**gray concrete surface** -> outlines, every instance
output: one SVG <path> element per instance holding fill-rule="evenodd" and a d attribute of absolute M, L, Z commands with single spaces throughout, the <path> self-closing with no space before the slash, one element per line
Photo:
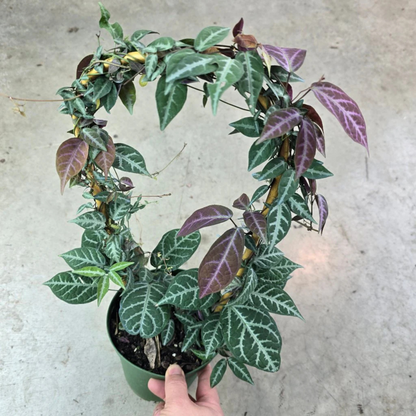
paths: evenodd
<path fill-rule="evenodd" d="M 245 2 L 156 0 L 152 1 L 106 0 L 105 4 L 128 35 L 138 28 L 152 29 L 174 37 L 195 36 L 200 28 L 214 24 L 230 26 L 244 15 L 247 33 L 254 33 L 261 42 L 308 49 L 305 65 L 298 73 L 311 83 L 323 75 L 349 93 L 359 104 L 367 120 L 371 157 L 367 159 L 364 149 L 349 140 L 332 116 L 322 109 L 327 139 L 327 166 L 336 176 L 321 182 L 320 191 L 329 201 L 330 217 L 322 237 L 299 228 L 292 231 L 282 247 L 288 257 L 304 266 L 286 286 L 307 321 L 276 317 L 283 338 L 282 367 L 275 375 L 252 370 L 255 386 L 246 385 L 228 372 L 219 388 L 225 415 L 339 416 L 368 415 L 412 416 L 416 414 L 416 248 L 415 227 L 416 91 L 414 82 L 416 2 L 410 0 L 312 1 L 293 0 Z M 58 114 L 56 103 L 25 103 L 26 118 L 14 113 L 11 101 L 0 98 L 0 323 L 0 415 L 151 415 L 154 404 L 141 401 L 127 388 L 117 357 L 104 333 L 107 299 L 99 309 L 93 304 L 73 307 L 57 300 L 42 283 L 66 267 L 58 255 L 79 245 L 80 229 L 66 222 L 74 217 L 81 199 L 79 190 L 70 190 L 60 197 L 54 159 L 58 145 L 66 138 L 72 121 Z M 189 144 L 182 156 L 156 180 L 137 179 L 138 190 L 148 193 L 173 193 L 144 211 L 135 222 L 136 235 L 150 250 L 166 230 L 180 226 L 185 217 L 198 207 L 212 203 L 229 205 L 242 191 L 251 192 L 256 185 L 245 170 L 249 142 L 245 137 L 228 136 L 228 123 L 240 118 L 240 111 L 223 105 L 216 118 L 201 107 L 201 97 L 192 91 L 185 109 L 164 133 L 159 132 L 153 86 L 139 90 L 138 105 L 132 118 L 120 104 L 109 118 L 109 133 L 139 148 L 152 172 L 161 169 L 181 148 L 185 141 Z M 66 0 L 0 0 L 0 91 L 18 97 L 53 100 L 56 89 L 71 83 L 78 60 L 95 49 L 99 15 L 96 1 Z M 203 243 L 194 264 L 199 260 L 219 229 L 204 231 Z M 106 46 L 111 47 L 108 36 L 102 35 Z"/>

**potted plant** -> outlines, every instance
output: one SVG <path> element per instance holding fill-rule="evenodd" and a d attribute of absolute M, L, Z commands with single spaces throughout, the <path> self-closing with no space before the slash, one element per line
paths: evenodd
<path fill-rule="evenodd" d="M 220 381 L 228 367 L 242 380 L 253 383 L 247 365 L 269 372 L 277 372 L 280 366 L 281 338 L 272 314 L 302 317 L 290 296 L 284 290 L 287 281 L 299 266 L 290 260 L 276 247 L 286 236 L 293 222 L 322 234 L 328 214 L 327 200 L 317 192 L 317 181 L 333 175 L 316 156 L 316 151 L 325 156 L 324 128 L 320 117 L 314 108 L 304 102 L 304 97 L 311 92 L 338 120 L 350 138 L 368 149 L 365 122 L 357 104 L 338 87 L 322 79 L 293 96 L 292 83 L 303 81 L 295 72 L 304 62 L 306 50 L 263 45 L 254 36 L 243 33 L 243 18 L 232 29 L 233 42 L 223 45 L 231 29 L 216 26 L 206 27 L 193 39 L 174 40 L 170 37 L 158 37 L 145 45 L 144 38 L 155 33 L 149 30 L 138 30 L 126 38 L 119 23 L 110 23 L 110 13 L 101 5 L 100 27 L 110 31 L 116 47 L 107 51 L 101 46 L 78 64 L 76 79 L 71 86 L 62 88 L 57 92 L 64 100 L 59 111 L 72 117 L 71 137 L 63 142 L 57 151 L 56 165 L 63 193 L 66 185 L 83 187 L 85 202 L 72 222 L 85 229 L 80 246 L 61 255 L 71 270 L 59 273 L 45 283 L 62 300 L 75 304 L 97 301 L 98 306 L 113 283 L 120 288 L 110 305 L 107 323 L 110 337 L 120 356 L 127 379 L 136 393 L 147 399 L 156 399 L 146 388 L 149 377 L 162 378 L 168 365 L 177 361 L 192 380 L 198 370 L 218 354 L 222 356 L 213 369 L 211 380 L 212 387 Z M 119 98 L 131 114 L 136 100 L 135 79 L 142 85 L 157 81 L 156 104 L 163 131 L 184 106 L 189 88 L 200 90 L 204 107 L 208 102 L 215 116 L 221 102 L 221 95 L 230 87 L 245 100 L 247 115 L 230 123 L 232 134 L 243 134 L 253 140 L 248 156 L 248 170 L 258 169 L 252 176 L 260 185 L 251 197 L 244 193 L 234 200 L 231 208 L 214 204 L 196 210 L 182 225 L 165 233 L 155 248 L 149 254 L 136 242 L 129 226 L 129 217 L 146 207 L 141 196 L 133 197 L 133 181 L 126 175 L 132 173 L 150 176 L 143 156 L 129 144 L 115 143 L 106 129 L 106 121 L 94 117 L 101 106 L 109 113 Z M 184 265 L 196 251 L 201 240 L 200 229 L 228 221 L 231 227 L 213 243 L 197 269 L 183 269 Z M 317 221 L 313 217 L 313 206 L 318 210 Z"/>

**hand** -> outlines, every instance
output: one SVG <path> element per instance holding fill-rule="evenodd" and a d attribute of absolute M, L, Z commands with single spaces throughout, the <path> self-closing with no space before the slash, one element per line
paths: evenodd
<path fill-rule="evenodd" d="M 152 393 L 164 400 L 164 403 L 159 403 L 154 410 L 153 416 L 225 416 L 220 406 L 219 397 L 216 389 L 210 388 L 210 377 L 212 369 L 209 364 L 198 374 L 198 385 L 196 393 L 196 402 L 188 393 L 187 386 L 184 373 L 178 365 L 174 364 L 169 367 L 166 373 L 165 381 L 153 379 L 149 380 L 148 387 Z"/>

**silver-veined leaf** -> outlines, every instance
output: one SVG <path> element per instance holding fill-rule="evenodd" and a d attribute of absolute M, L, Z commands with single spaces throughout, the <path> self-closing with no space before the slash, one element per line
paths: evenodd
<path fill-rule="evenodd" d="M 254 178 L 260 181 L 276 178 L 278 176 L 282 175 L 287 169 L 287 164 L 284 158 L 280 157 L 277 157 L 268 162 L 265 166 L 261 172 L 253 174 Z M 271 143 L 270 140 L 269 142 L 262 143 L 258 146 L 260 146 L 267 143 Z"/>
<path fill-rule="evenodd" d="M 197 326 L 192 326 L 187 328 L 185 336 L 183 340 L 181 350 L 182 352 L 186 351 L 196 343 L 198 339 L 200 330 L 200 325 L 195 325 Z"/>
<path fill-rule="evenodd" d="M 175 44 L 175 40 L 173 38 L 169 37 L 161 37 L 157 39 L 156 39 L 150 43 L 143 49 L 143 53 L 155 54 L 156 52 L 161 51 L 165 51 L 173 48 Z M 147 67 L 146 69 L 146 74 L 147 72 Z"/>
<path fill-rule="evenodd" d="M 106 274 L 105 271 L 98 267 L 94 266 L 88 266 L 77 270 L 73 270 L 73 274 L 74 273 L 78 275 L 86 277 L 97 278 L 101 277 Z"/>
<path fill-rule="evenodd" d="M 238 360 L 231 356 L 228 360 L 228 364 L 234 375 L 244 381 L 248 382 L 248 383 L 253 385 L 254 383 L 248 370 L 244 364 L 239 362 Z"/>
<path fill-rule="evenodd" d="M 207 356 L 215 352 L 218 348 L 222 346 L 223 342 L 223 337 L 221 328 L 220 315 L 218 314 L 214 314 L 207 318 L 201 330 L 201 334 L 202 342 L 205 347 L 205 352 Z"/>
<path fill-rule="evenodd" d="M 104 251 L 107 256 L 108 257 L 115 262 L 119 262 L 121 259 L 123 252 L 121 245 L 121 240 L 120 235 L 114 234 L 109 238 L 108 238 L 105 244 Z"/>
<path fill-rule="evenodd" d="M 267 269 L 275 267 L 283 258 L 283 253 L 277 248 L 273 246 L 261 245 L 259 249 L 259 254 L 253 259 L 253 264 L 261 268 Z"/>
<path fill-rule="evenodd" d="M 173 339 L 175 328 L 175 324 L 173 320 L 171 318 L 162 332 L 161 335 L 162 344 L 165 346 Z"/>
<path fill-rule="evenodd" d="M 311 221 L 316 224 L 316 222 L 312 216 L 310 211 L 308 205 L 302 197 L 302 196 L 298 194 L 294 194 L 288 201 L 291 211 L 297 215 L 310 221 Z"/>
<path fill-rule="evenodd" d="M 175 60 L 177 59 L 169 61 L 166 72 L 166 83 L 168 84 L 180 80 L 187 78 L 210 73 L 215 71 L 218 68 L 215 64 L 215 57 L 208 55 L 199 54 L 195 53 L 196 54 L 190 54 L 184 55 L 179 61 Z"/>
<path fill-rule="evenodd" d="M 315 199 L 318 206 L 319 214 L 319 232 L 322 234 L 328 215 L 329 211 L 328 210 L 328 205 L 326 200 L 322 195 L 318 194 L 317 194 Z"/>
<path fill-rule="evenodd" d="M 267 223 L 265 218 L 260 212 L 256 211 L 255 212 L 251 211 L 245 211 L 243 214 L 243 218 L 245 223 L 249 229 L 251 231 L 258 236 L 264 241 L 267 241 Z"/>
<path fill-rule="evenodd" d="M 107 179 L 108 173 L 114 162 L 116 154 L 116 150 L 113 142 L 110 136 L 107 143 L 107 151 L 102 151 L 96 156 L 95 161 L 99 167 L 103 170 L 105 177 L 105 179 Z"/>
<path fill-rule="evenodd" d="M 252 117 L 246 117 L 230 124 L 228 124 L 236 130 L 229 134 L 234 134 L 238 132 L 248 137 L 257 138 L 260 134 L 264 126 L 262 119 L 256 119 Z"/>
<path fill-rule="evenodd" d="M 102 229 L 100 230 L 85 230 L 82 236 L 82 240 L 81 245 L 83 247 L 100 248 L 105 238 L 108 237 L 107 233 Z"/>
<path fill-rule="evenodd" d="M 93 84 L 93 101 L 98 101 L 96 100 L 100 99 L 110 93 L 113 85 L 113 81 L 104 76 L 101 76 L 97 78 Z"/>
<path fill-rule="evenodd" d="M 109 214 L 112 219 L 116 221 L 123 219 L 128 213 L 130 209 L 130 197 L 126 195 L 119 193 L 114 201 L 110 203 L 109 208 Z"/>
<path fill-rule="evenodd" d="M 229 34 L 230 28 L 215 26 L 211 26 L 205 28 L 201 30 L 195 39 L 194 46 L 196 50 L 201 52 L 215 45 L 223 40 Z"/>
<path fill-rule="evenodd" d="M 125 285 L 123 280 L 119 274 L 115 271 L 110 269 L 109 273 L 108 274 L 109 279 L 115 284 L 125 289 Z"/>
<path fill-rule="evenodd" d="M 119 271 L 123 270 L 132 265 L 136 263 L 133 262 L 119 262 L 112 265 L 109 270 L 112 271 Z"/>
<path fill-rule="evenodd" d="M 242 210 L 249 210 L 250 206 L 250 200 L 248 196 L 244 193 L 239 197 L 239 198 L 234 201 L 232 206 L 235 208 Z"/>
<path fill-rule="evenodd" d="M 99 250 L 92 248 L 86 247 L 79 248 L 73 249 L 65 253 L 60 255 L 65 261 L 72 269 L 77 270 L 89 266 L 93 266 L 102 267 L 106 265 L 106 260 Z"/>
<path fill-rule="evenodd" d="M 327 169 L 323 166 L 321 162 L 320 162 L 315 159 L 312 163 L 310 167 L 304 172 L 302 176 L 309 179 L 322 179 L 333 176 L 333 174 Z"/>
<path fill-rule="evenodd" d="M 106 152 L 107 150 L 106 144 L 108 139 L 108 136 L 105 131 L 96 126 L 90 128 L 88 127 L 83 128 L 80 133 L 80 137 L 91 146 L 102 151 Z"/>
<path fill-rule="evenodd" d="M 268 191 L 269 187 L 269 185 L 263 185 L 254 191 L 256 192 L 254 192 L 250 202 L 250 205 L 257 201 L 258 200 Z"/>
<path fill-rule="evenodd" d="M 97 211 L 90 211 L 92 212 L 87 212 L 81 215 L 74 219 L 69 221 L 70 223 L 74 223 L 87 230 L 97 231 L 104 229 L 106 224 L 105 217 L 101 212 Z"/>
<path fill-rule="evenodd" d="M 296 171 L 296 178 L 299 178 L 311 165 L 314 159 L 317 145 L 316 136 L 315 126 L 312 121 L 308 118 L 303 118 L 301 122 L 300 129 L 296 140 L 295 157 L 294 156 Z"/>
<path fill-rule="evenodd" d="M 268 54 L 274 58 L 278 64 L 282 66 L 285 70 L 289 72 L 293 72 L 300 68 L 304 61 L 307 51 L 302 49 L 278 47 L 270 45 L 262 45 Z"/>
<path fill-rule="evenodd" d="M 116 154 L 113 166 L 115 168 L 123 171 L 128 172 L 145 175 L 146 176 L 151 176 L 147 170 L 145 162 L 143 156 L 136 150 L 130 146 L 120 143 L 115 144 Z"/>
<path fill-rule="evenodd" d="M 299 184 L 299 180 L 295 178 L 296 172 L 292 169 L 287 169 L 282 175 L 279 183 L 278 190 L 278 196 L 276 200 L 276 204 L 281 204 L 287 201 L 296 191 Z"/>
<path fill-rule="evenodd" d="M 104 275 L 98 280 L 97 289 L 97 298 L 98 306 L 99 306 L 102 300 L 107 293 L 109 289 L 109 277 L 108 275 Z"/>
<path fill-rule="evenodd" d="M 227 368 L 227 359 L 223 358 L 217 362 L 212 371 L 210 378 L 210 384 L 211 388 L 214 388 L 222 379 L 224 375 Z"/>
<path fill-rule="evenodd" d="M 268 160 L 272 156 L 275 149 L 275 145 L 274 142 L 269 140 L 259 144 L 253 143 L 249 150 L 248 157 L 248 171 L 250 171 L 261 164 Z"/>
<path fill-rule="evenodd" d="M 286 203 L 281 204 L 277 204 L 276 201 L 272 204 L 272 206 L 267 216 L 267 230 L 269 245 L 274 246 L 284 238 L 288 232 L 290 228 L 291 222 L 291 212 L 289 208 Z"/>
<path fill-rule="evenodd" d="M 250 267 L 244 274 L 244 284 L 241 291 L 237 297 L 233 299 L 228 303 L 227 307 L 243 304 L 249 299 L 251 294 L 255 289 L 258 283 L 258 279 L 256 274 L 254 270 Z"/>

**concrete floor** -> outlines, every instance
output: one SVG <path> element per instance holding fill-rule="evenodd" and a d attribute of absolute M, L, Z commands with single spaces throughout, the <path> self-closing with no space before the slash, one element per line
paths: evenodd
<path fill-rule="evenodd" d="M 304 266 L 286 286 L 307 322 L 276 316 L 283 339 L 282 368 L 276 375 L 251 370 L 255 385 L 250 387 L 228 372 L 219 389 L 225 415 L 343 416 L 368 415 L 414 416 L 416 412 L 416 245 L 415 228 L 416 92 L 414 80 L 416 1 L 295 0 L 244 2 L 163 0 L 147 1 L 105 0 L 106 6 L 128 35 L 138 28 L 152 29 L 176 38 L 195 36 L 202 27 L 213 25 L 231 26 L 244 16 L 247 31 L 265 43 L 308 49 L 307 58 L 299 73 L 309 84 L 322 75 L 345 90 L 358 102 L 367 121 L 371 156 L 367 159 L 365 150 L 348 139 L 331 114 L 322 109 L 328 145 L 326 165 L 336 176 L 321 182 L 320 192 L 326 196 L 331 211 L 323 237 L 294 228 L 281 247 L 288 257 Z M 0 203 L 1 221 L 0 244 L 0 319 L 2 330 L 0 345 L 0 415 L 152 415 L 153 404 L 140 400 L 127 388 L 117 357 L 108 340 L 105 330 L 106 299 L 98 310 L 95 304 L 72 306 L 57 300 L 42 283 L 66 267 L 58 255 L 78 246 L 81 230 L 67 221 L 73 218 L 81 201 L 80 190 L 67 190 L 61 198 L 55 167 L 55 151 L 72 125 L 69 118 L 58 114 L 56 103 L 25 103 L 26 118 L 14 113 L 11 101 L 0 98 Z M 185 109 L 164 133 L 159 132 L 153 86 L 139 90 L 138 104 L 132 118 L 120 103 L 109 118 L 109 133 L 138 148 L 146 158 L 150 172 L 160 170 L 188 142 L 183 155 L 155 181 L 140 178 L 135 182 L 142 193 L 173 193 L 141 213 L 135 225 L 137 238 L 143 241 L 146 249 L 152 249 L 165 231 L 179 226 L 195 208 L 214 203 L 229 205 L 244 191 L 251 193 L 256 185 L 245 170 L 249 140 L 241 136 L 228 136 L 229 123 L 241 117 L 240 111 L 222 105 L 216 118 L 202 108 L 200 95 L 192 91 Z M 52 100 L 57 89 L 72 82 L 78 60 L 95 50 L 99 16 L 97 1 L 74 0 L 0 0 L 0 91 L 18 97 Z M 200 259 L 220 228 L 203 233 L 203 245 L 194 264 Z M 112 46 L 107 36 L 102 36 L 108 47 Z M 317 104 L 312 96 L 307 102 Z"/>

